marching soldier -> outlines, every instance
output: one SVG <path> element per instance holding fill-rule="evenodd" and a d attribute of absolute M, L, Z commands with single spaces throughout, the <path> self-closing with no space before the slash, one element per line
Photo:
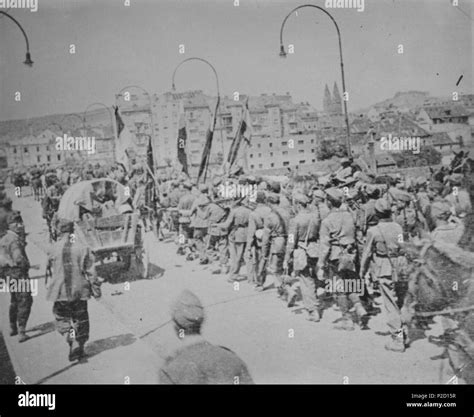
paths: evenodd
<path fill-rule="evenodd" d="M 183 186 L 185 191 L 183 195 L 180 197 L 179 202 L 177 207 L 179 212 L 179 224 L 178 247 L 178 254 L 185 255 L 186 251 L 189 258 L 191 254 L 189 246 L 189 240 L 192 239 L 191 216 L 191 210 L 193 206 L 194 201 L 196 197 L 191 193 L 192 183 L 186 182 Z"/>
<path fill-rule="evenodd" d="M 264 191 L 257 191 L 256 198 L 256 206 L 249 216 L 249 223 L 247 241 L 247 257 L 249 264 L 249 275 L 248 279 L 250 283 L 254 284 L 257 291 L 263 290 L 263 286 L 265 279 L 266 270 L 264 266 L 262 250 L 262 242 L 264 223 L 265 219 L 270 215 L 271 209 L 266 204 L 266 195 Z"/>
<path fill-rule="evenodd" d="M 367 314 L 361 303 L 360 294 L 363 290 L 362 282 L 357 285 L 357 267 L 356 263 L 357 253 L 355 238 L 355 223 L 350 213 L 341 207 L 344 195 L 342 191 L 336 188 L 326 189 L 327 201 L 330 212 L 328 216 L 322 220 L 320 232 L 320 257 L 317 263 L 317 276 L 319 280 L 329 279 L 331 283 L 337 283 L 331 287 L 337 293 L 336 300 L 342 314 L 342 320 L 333 327 L 340 330 L 354 330 L 354 324 L 350 310 L 351 303 L 360 321 Z"/>
<path fill-rule="evenodd" d="M 298 210 L 298 214 L 290 222 L 284 264 L 284 269 L 287 269 L 290 259 L 293 259 L 293 269 L 296 276 L 299 280 L 304 306 L 307 312 L 307 320 L 316 322 L 320 321 L 320 302 L 317 296 L 316 291 L 318 284 L 316 277 L 316 267 L 318 258 L 317 247 L 311 251 L 311 246 L 317 245 L 321 220 L 318 211 L 311 211 L 308 209 L 310 200 L 303 194 L 295 194 L 294 201 Z M 288 304 L 291 304 L 291 296 Z"/>
<path fill-rule="evenodd" d="M 27 340 L 26 327 L 33 302 L 29 277 L 29 270 L 30 264 L 25 249 L 25 236 L 21 218 L 18 212 L 11 212 L 8 201 L 6 205 L 2 202 L 0 208 L 1 235 L 0 242 L 0 266 L 1 270 L 0 274 L 3 279 L 8 279 L 10 285 L 11 299 L 9 311 L 10 331 L 11 336 L 19 335 L 18 341 L 21 343 Z"/>
<path fill-rule="evenodd" d="M 191 210 L 192 222 L 191 226 L 193 229 L 193 239 L 196 250 L 200 260 L 200 264 L 205 264 L 210 263 L 206 253 L 208 239 L 207 239 L 209 224 L 209 208 L 210 200 L 208 196 L 208 187 L 204 184 L 200 186 L 200 193 L 194 201 Z"/>
<path fill-rule="evenodd" d="M 92 296 L 97 298 L 101 297 L 100 286 L 100 281 L 96 275 L 93 256 L 89 249 L 77 240 L 73 233 L 74 223 L 60 218 L 58 225 L 59 233 L 58 240 L 53 245 L 49 253 L 48 264 L 51 275 L 46 287 L 47 292 L 46 299 L 53 302 L 53 312 L 56 322 L 56 328 L 61 335 L 66 337 L 69 348 L 69 360 L 74 361 L 80 359 L 84 356 L 84 346 L 89 338 L 89 320 L 87 300 Z"/>
<path fill-rule="evenodd" d="M 247 240 L 249 217 L 251 210 L 242 204 L 242 201 L 239 201 L 238 205 L 231 210 L 226 221 L 217 224 L 217 226 L 227 231 L 228 229 L 230 261 L 231 263 L 228 282 L 233 282 L 238 280 L 239 272 L 241 267 L 244 262 L 244 257 Z"/>
<path fill-rule="evenodd" d="M 388 324 L 391 334 L 391 340 L 384 346 L 388 351 L 405 352 L 406 340 L 407 336 L 401 316 L 400 309 L 403 304 L 405 294 L 407 289 L 407 285 L 402 272 L 406 262 L 401 247 L 403 240 L 403 228 L 391 219 L 392 212 L 388 201 L 383 198 L 376 201 L 375 209 L 379 220 L 378 224 L 369 228 L 367 235 L 367 239 L 361 261 L 360 275 L 362 280 L 369 270 L 373 279 L 377 280 L 381 291 Z"/>
<path fill-rule="evenodd" d="M 283 265 L 286 248 L 286 242 L 290 218 L 290 214 L 285 208 L 280 206 L 280 196 L 277 194 L 268 194 L 267 199 L 271 212 L 264 220 L 264 224 L 262 242 L 262 247 L 264 262 L 267 267 L 267 272 L 273 276 L 280 296 L 284 296 L 283 280 L 282 276 L 284 271 Z"/>

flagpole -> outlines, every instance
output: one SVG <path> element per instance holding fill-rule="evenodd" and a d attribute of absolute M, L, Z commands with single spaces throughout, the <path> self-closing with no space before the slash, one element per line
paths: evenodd
<path fill-rule="evenodd" d="M 206 64 L 210 67 L 214 74 L 215 78 L 217 95 L 217 102 L 215 111 L 213 117 L 211 134 L 213 135 L 216 122 L 217 114 L 218 109 L 220 101 L 220 93 L 219 80 L 217 72 L 214 66 L 210 62 L 205 59 L 198 57 L 191 57 L 186 59 L 185 59 L 178 64 L 174 70 L 172 76 L 172 90 L 176 91 L 175 79 L 177 71 L 181 66 L 187 62 L 192 61 L 198 61 L 202 62 Z M 204 183 L 207 176 L 208 167 L 210 158 L 210 148 L 209 153 L 206 158 L 206 165 L 204 171 Z M 199 174 L 198 176 L 198 182 L 199 180 Z"/>
<path fill-rule="evenodd" d="M 153 157 L 153 162 L 155 167 L 159 166 L 158 165 L 158 159 L 154 149 L 153 143 L 155 139 L 154 122 L 152 106 L 152 101 L 151 96 L 148 91 L 144 88 L 138 85 L 129 85 L 122 88 L 116 95 L 116 103 L 117 101 L 117 97 L 121 96 L 124 90 L 134 89 L 138 89 L 142 91 L 148 98 L 149 106 L 149 113 L 151 128 L 151 134 L 152 140 L 151 145 Z"/>

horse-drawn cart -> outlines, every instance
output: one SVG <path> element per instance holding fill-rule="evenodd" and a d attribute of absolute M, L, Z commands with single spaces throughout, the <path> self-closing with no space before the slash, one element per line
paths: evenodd
<path fill-rule="evenodd" d="M 106 266 L 112 262 L 121 261 L 124 269 L 130 269 L 134 258 L 138 274 L 143 278 L 148 278 L 149 259 L 143 224 L 139 219 L 139 214 L 133 211 L 130 205 L 130 200 L 126 188 L 114 180 L 102 178 L 78 183 L 71 186 L 62 197 L 57 214 L 58 219 L 66 219 L 74 221 L 76 237 L 91 249 L 97 261 Z"/>

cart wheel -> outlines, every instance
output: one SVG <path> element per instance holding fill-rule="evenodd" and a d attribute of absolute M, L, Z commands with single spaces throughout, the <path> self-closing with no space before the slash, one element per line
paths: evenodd
<path fill-rule="evenodd" d="M 141 278 L 146 279 L 148 278 L 149 268 L 149 256 L 148 252 L 146 248 L 145 241 L 142 241 L 142 244 L 135 249 L 135 256 L 137 268 L 137 270 Z"/>

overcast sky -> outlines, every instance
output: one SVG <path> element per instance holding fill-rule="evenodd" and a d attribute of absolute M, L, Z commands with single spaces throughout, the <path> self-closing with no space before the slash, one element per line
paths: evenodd
<path fill-rule="evenodd" d="M 325 14 L 315 9 L 305 8 L 289 18 L 285 28 L 284 44 L 295 44 L 295 53 L 284 60 L 279 57 L 279 33 L 282 20 L 291 9 L 306 2 L 302 0 L 240 0 L 239 8 L 234 6 L 234 0 L 130 0 L 130 7 L 126 7 L 123 0 L 38 0 L 38 11 L 10 10 L 11 14 L 19 20 L 29 35 L 34 67 L 23 66 L 25 46 L 21 33 L 7 17 L 0 17 L 0 120 L 24 118 L 64 112 L 82 112 L 88 104 L 99 101 L 109 105 L 113 103 L 115 93 L 128 84 L 138 84 L 152 93 L 170 90 L 172 72 L 180 61 L 193 55 L 208 59 L 217 70 L 223 95 L 238 91 L 243 94 L 278 93 L 290 92 L 296 101 L 308 101 L 321 110 L 324 84 L 337 81 L 341 92 L 339 59 L 335 26 Z M 346 74 L 346 86 L 349 93 L 349 112 L 393 96 L 397 91 L 420 90 L 436 95 L 449 96 L 453 91 L 472 92 L 472 38 L 471 1 L 459 0 L 460 10 L 451 4 L 452 0 L 366 0 L 363 13 L 352 9 L 329 9 L 340 26 Z M 202 63 L 192 62 L 180 68 L 176 80 L 177 90 L 198 89 L 213 94 L 215 90 L 212 72 Z M 22 102 L 13 101 L 16 90 L 22 93 Z M 178 44 L 185 44 L 185 55 L 179 55 Z M 69 44 L 76 44 L 76 54 L 69 54 Z M 403 44 L 404 54 L 397 54 L 398 44 Z M 464 76 L 460 85 L 455 87 L 460 75 Z M 324 7 L 324 0 L 313 2 Z"/>

